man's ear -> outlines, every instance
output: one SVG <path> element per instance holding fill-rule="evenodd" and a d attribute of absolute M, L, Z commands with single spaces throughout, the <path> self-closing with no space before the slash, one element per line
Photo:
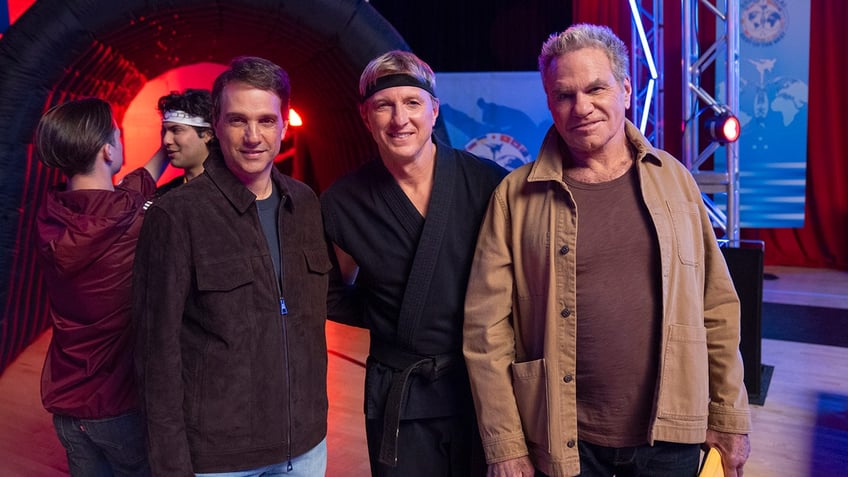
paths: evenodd
<path fill-rule="evenodd" d="M 102 146 L 100 151 L 103 157 L 107 162 L 111 162 L 112 160 L 112 145 L 108 143 L 106 143 Z"/>
<path fill-rule="evenodd" d="M 370 122 L 368 116 L 368 111 L 367 106 L 364 102 L 359 105 L 359 109 L 360 117 L 361 117 L 366 128 L 371 132 L 371 127 Z"/>

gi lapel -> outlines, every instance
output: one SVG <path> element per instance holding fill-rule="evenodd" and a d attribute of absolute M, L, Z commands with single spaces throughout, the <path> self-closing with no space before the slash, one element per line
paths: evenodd
<path fill-rule="evenodd" d="M 424 310 L 437 261 L 440 247 L 447 228 L 450 208 L 453 204 L 454 189 L 456 170 L 456 162 L 445 144 L 438 143 L 433 188 L 428 207 L 428 211 L 411 270 L 408 278 L 400 313 L 398 325 L 398 343 L 410 350 L 415 350 L 414 341 L 415 333 Z"/>
<path fill-rule="evenodd" d="M 438 254 L 447 226 L 450 207 L 453 203 L 454 181 L 457 165 L 447 146 L 438 144 L 433 187 L 428 206 L 428 210 L 406 285 L 398 319 L 397 342 L 389 348 L 387 362 L 395 366 L 403 360 L 402 371 L 394 374 L 385 409 L 382 438 L 379 457 L 380 461 L 390 466 L 395 466 L 397 462 L 397 445 L 400 417 L 409 389 L 409 379 L 412 374 L 423 372 L 431 379 L 436 379 L 439 371 L 448 370 L 450 366 L 440 366 L 437 357 L 418 356 L 414 344 L 415 334 L 425 307 L 438 258 Z M 413 223 L 417 233 L 421 216 L 416 213 L 417 220 L 406 220 L 415 208 L 395 181 L 393 187 L 386 188 L 385 200 L 393 200 L 390 206 L 406 229 L 412 233 Z M 371 342 L 372 357 L 380 347 L 379 343 Z"/>

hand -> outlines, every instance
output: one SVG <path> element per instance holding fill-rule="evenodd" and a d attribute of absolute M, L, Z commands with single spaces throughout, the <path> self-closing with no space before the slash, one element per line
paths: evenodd
<path fill-rule="evenodd" d="M 487 477 L 534 477 L 535 473 L 535 469 L 531 461 L 527 455 L 512 459 L 488 465 Z"/>
<path fill-rule="evenodd" d="M 743 467 L 749 456 L 750 452 L 750 447 L 749 436 L 746 434 L 736 434 L 720 432 L 712 430 L 707 430 L 705 446 L 710 447 L 715 447 L 721 454 L 724 473 L 725 477 L 743 477 Z"/>

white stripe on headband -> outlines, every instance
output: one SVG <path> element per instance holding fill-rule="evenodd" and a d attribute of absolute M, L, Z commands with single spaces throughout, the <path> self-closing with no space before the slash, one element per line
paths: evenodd
<path fill-rule="evenodd" d="M 211 124 L 202 117 L 198 116 L 193 116 L 184 111 L 178 110 L 168 110 L 163 113 L 163 122 L 169 122 L 181 124 L 198 127 L 211 127 Z"/>

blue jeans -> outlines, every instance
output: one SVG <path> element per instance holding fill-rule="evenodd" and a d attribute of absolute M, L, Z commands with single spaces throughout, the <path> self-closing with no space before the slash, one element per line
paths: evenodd
<path fill-rule="evenodd" d="M 285 461 L 280 463 L 259 468 L 243 471 L 216 473 L 196 473 L 195 477 L 272 477 L 276 476 L 297 477 L 323 477 L 326 473 L 327 455 L 326 438 L 310 450 L 303 454 L 291 459 L 291 467 L 289 470 L 289 462 Z"/>
<path fill-rule="evenodd" d="M 65 448 L 71 476 L 87 477 L 116 476 L 150 476 L 150 471 L 144 434 L 143 419 L 139 413 L 135 412 L 103 419 L 81 419 L 53 414 L 53 421 L 58 438 Z"/>
<path fill-rule="evenodd" d="M 696 476 L 700 462 L 700 444 L 681 444 L 657 441 L 653 446 L 646 445 L 634 447 L 613 448 L 600 446 L 577 440 L 580 458 L 581 472 L 578 477 L 631 477 L 635 476 L 644 477 L 692 477 Z"/>

